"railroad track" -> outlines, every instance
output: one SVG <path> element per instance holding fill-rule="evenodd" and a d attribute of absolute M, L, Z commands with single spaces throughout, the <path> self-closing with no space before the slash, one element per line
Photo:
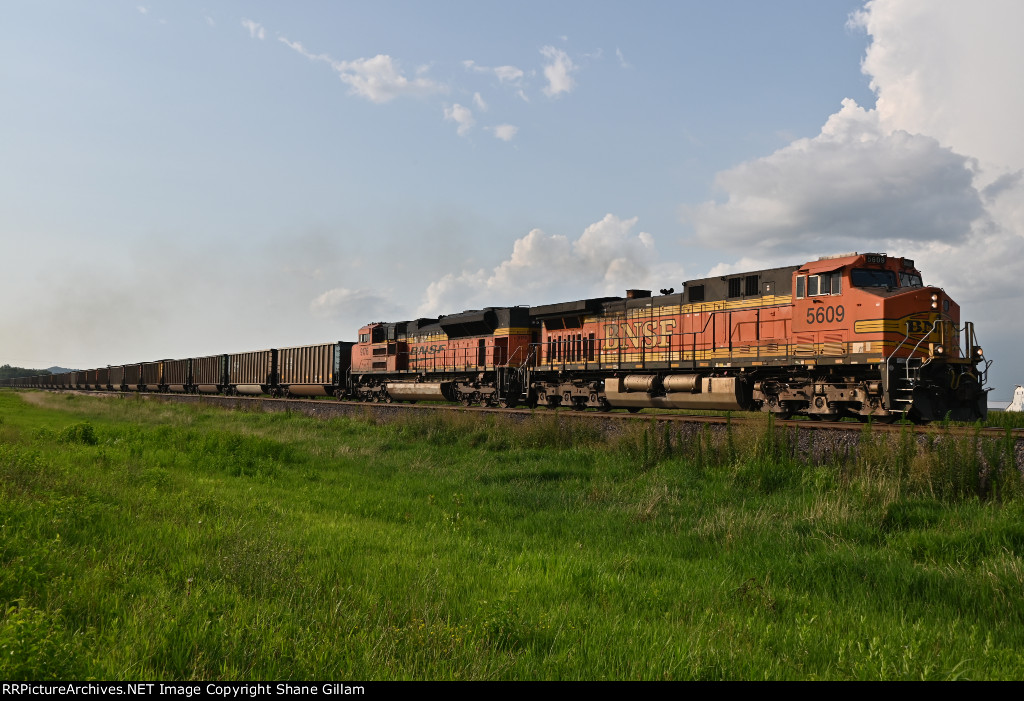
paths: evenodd
<path fill-rule="evenodd" d="M 719 426 L 765 426 L 767 415 L 757 413 L 738 415 L 699 415 L 668 413 L 631 413 L 624 411 L 577 411 L 567 408 L 509 409 L 442 404 L 378 403 L 327 399 L 283 398 L 202 394 L 114 392 L 110 391 L 44 390 L 53 392 L 91 396 L 112 396 L 126 398 L 138 398 L 196 404 L 206 404 L 246 410 L 289 411 L 321 417 L 373 415 L 383 419 L 411 412 L 415 413 L 444 412 L 487 414 L 523 418 L 556 414 L 574 420 L 597 420 L 609 422 L 646 421 Z M 904 423 L 900 424 L 866 423 L 846 421 L 818 421 L 803 419 L 776 420 L 774 425 L 798 430 L 860 433 L 867 429 L 879 433 L 908 433 L 931 435 L 942 433 L 957 436 L 978 434 L 988 438 L 1005 438 L 1008 431 L 1015 441 L 1024 443 L 1024 429 L 1008 429 L 996 427 L 948 426 L 937 423 L 921 426 Z"/>

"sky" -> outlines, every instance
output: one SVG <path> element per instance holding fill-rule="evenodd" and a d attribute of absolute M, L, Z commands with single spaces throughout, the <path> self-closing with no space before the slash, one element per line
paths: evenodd
<path fill-rule="evenodd" d="M 682 280 L 802 262 L 849 251 L 879 251 L 915 259 L 927 283 L 942 287 L 960 303 L 993 364 L 990 399 L 1008 401 L 1024 374 L 1017 350 L 1022 339 L 1024 200 L 1024 83 L 1020 79 L 1024 6 L 1019 0 L 752 0 L 649 2 L 356 2 L 2 0 L 0 9 L 0 363 L 31 367 L 86 367 L 353 339 L 361 325 L 489 306 L 550 303 L 646 288 L 681 287 Z"/>

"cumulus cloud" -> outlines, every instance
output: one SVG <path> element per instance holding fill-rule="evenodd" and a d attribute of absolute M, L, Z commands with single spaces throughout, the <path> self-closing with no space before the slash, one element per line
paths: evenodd
<path fill-rule="evenodd" d="M 475 120 L 472 114 L 471 110 L 457 103 L 449 107 L 444 107 L 444 117 L 446 121 L 453 121 L 458 124 L 457 131 L 458 135 L 463 136 L 475 125 Z"/>
<path fill-rule="evenodd" d="M 520 69 L 514 66 L 508 65 L 495 67 L 493 70 L 500 82 L 519 85 L 524 77 L 524 72 Z"/>
<path fill-rule="evenodd" d="M 499 139 L 508 142 L 514 138 L 518 131 L 518 127 L 510 124 L 501 124 L 488 129 Z"/>
<path fill-rule="evenodd" d="M 1019 129 L 1020 117 L 1024 112 L 1024 92 L 1013 83 L 1013 68 L 1024 58 L 1019 35 L 1024 19 L 1024 4 L 1016 0 L 987 0 L 982 4 L 944 0 L 874 0 L 852 17 L 851 24 L 863 28 L 872 38 L 861 68 L 871 79 L 871 87 L 876 93 L 880 122 L 889 130 L 899 129 L 929 135 L 957 151 L 975 157 L 985 166 L 1024 168 L 1024 141 L 1013 136 Z"/>
<path fill-rule="evenodd" d="M 686 211 L 701 242 L 769 256 L 783 252 L 831 252 L 899 241 L 956 243 L 966 241 L 972 222 L 984 212 L 981 197 L 973 185 L 974 167 L 971 159 L 953 152 L 931 137 L 883 129 L 877 111 L 865 110 L 848 98 L 814 138 L 798 140 L 766 157 L 743 163 L 716 176 L 716 185 L 727 195 L 724 201 L 703 203 Z"/>
<path fill-rule="evenodd" d="M 851 18 L 851 24 L 862 27 L 872 39 L 861 66 L 877 96 L 876 111 L 883 130 L 926 134 L 975 162 L 975 183 L 983 209 L 961 241 L 932 241 L 914 256 L 929 275 L 946 285 L 965 302 L 977 302 L 978 313 L 997 319 L 1001 328 L 1012 318 L 1017 334 L 1024 330 L 1013 307 L 1024 294 L 1024 280 L 1011 262 L 1021 259 L 1024 249 L 1024 143 L 1016 135 L 1024 117 L 1024 93 L 1007 80 L 1007 68 L 1024 62 L 1024 49 L 1018 37 L 1024 17 L 1024 4 L 1013 0 L 994 0 L 981 4 L 933 0 L 873 0 Z M 1014 305 L 1006 308 L 995 300 L 1009 300 Z"/>
<path fill-rule="evenodd" d="M 339 287 L 325 291 L 310 302 L 310 311 L 318 317 L 330 319 L 341 319 L 349 317 L 355 312 L 368 318 L 377 315 L 383 315 L 393 310 L 394 306 L 386 294 L 378 290 L 364 289 L 351 289 Z"/>
<path fill-rule="evenodd" d="M 488 107 L 487 103 L 484 100 L 479 92 L 475 92 L 473 96 L 473 103 L 475 107 L 482 111 L 487 111 Z"/>
<path fill-rule="evenodd" d="M 578 68 L 565 52 L 552 46 L 545 46 L 539 51 L 550 62 L 544 66 L 543 73 L 549 84 L 543 88 L 543 92 L 550 97 L 556 97 L 563 93 L 569 93 L 575 85 L 572 75 Z"/>
<path fill-rule="evenodd" d="M 448 274 L 429 285 L 418 313 L 424 315 L 448 313 L 475 306 L 548 302 L 598 296 L 621 296 L 627 288 L 678 286 L 683 274 L 681 266 L 661 262 L 652 236 L 645 232 L 633 233 L 638 219 L 622 219 L 608 213 L 603 219 L 588 226 L 579 237 L 572 241 L 564 235 L 550 235 L 536 228 L 514 242 L 511 255 L 494 268 Z"/>
<path fill-rule="evenodd" d="M 265 28 L 260 24 L 254 21 L 247 19 L 243 19 L 241 22 L 242 26 L 249 31 L 251 38 L 255 39 L 264 40 L 266 35 Z"/>
<path fill-rule="evenodd" d="M 398 64 L 391 56 L 380 54 L 372 58 L 361 58 L 350 61 L 337 60 L 324 53 L 316 54 L 308 50 L 299 41 L 292 41 L 284 37 L 279 37 L 280 41 L 293 50 L 310 60 L 327 63 L 338 75 L 342 82 L 350 86 L 350 93 L 379 104 L 388 102 L 398 97 L 409 96 L 421 97 L 446 92 L 446 87 L 426 77 L 426 67 L 420 67 L 416 72 L 416 77 L 410 79 L 402 73 Z"/>

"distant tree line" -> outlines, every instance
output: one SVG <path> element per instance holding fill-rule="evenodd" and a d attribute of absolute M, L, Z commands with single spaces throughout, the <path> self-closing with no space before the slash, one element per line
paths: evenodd
<path fill-rule="evenodd" d="M 13 367 L 7 364 L 0 366 L 0 380 L 41 375 L 48 375 L 52 374 L 49 370 L 31 369 L 17 367 Z"/>

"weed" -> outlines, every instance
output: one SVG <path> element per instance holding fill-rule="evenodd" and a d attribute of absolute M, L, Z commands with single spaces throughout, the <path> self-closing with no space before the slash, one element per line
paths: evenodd
<path fill-rule="evenodd" d="M 65 443 L 79 443 L 87 445 L 95 445 L 98 441 L 94 428 L 89 422 L 80 422 L 68 426 L 61 431 L 59 435 L 60 442 Z"/>
<path fill-rule="evenodd" d="M 42 681 L 76 678 L 78 671 L 77 656 L 79 651 L 61 621 L 59 611 L 51 613 L 18 602 L 7 608 L 0 623 L 0 678 L 12 681 Z"/>

